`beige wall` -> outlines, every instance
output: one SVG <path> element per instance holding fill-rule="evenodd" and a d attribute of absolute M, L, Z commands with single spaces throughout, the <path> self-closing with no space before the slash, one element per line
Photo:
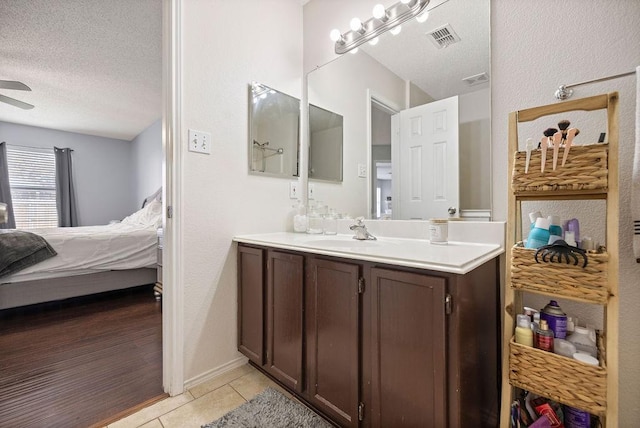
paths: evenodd
<path fill-rule="evenodd" d="M 556 102 L 553 94 L 558 85 L 579 82 L 634 70 L 640 63 L 640 3 L 635 0 L 617 0 L 606 2 L 591 0 L 568 0 L 561 2 L 553 0 L 539 0 L 534 3 L 510 0 L 492 0 L 492 136 L 493 170 L 493 207 L 497 219 L 506 219 L 507 181 L 507 115 L 512 111 Z M 640 305 L 640 266 L 634 262 L 631 246 L 632 240 L 632 224 L 629 205 L 632 164 L 634 148 L 635 77 L 626 77 L 606 82 L 577 87 L 573 99 L 614 91 L 620 92 L 619 116 L 620 132 L 620 285 L 620 358 L 619 405 L 620 427 L 637 426 L 640 415 L 640 333 L 637 309 Z M 581 211 L 573 210 L 575 216 Z"/>
<path fill-rule="evenodd" d="M 289 179 L 248 176 L 248 85 L 253 79 L 300 99 L 302 68 L 302 9 L 299 0 L 187 0 L 182 2 L 182 142 L 181 176 L 177 184 L 182 195 L 182 205 L 175 208 L 183 231 L 181 246 L 182 274 L 177 280 L 184 297 L 184 377 L 186 382 L 196 382 L 222 366 L 240 357 L 236 349 L 236 261 L 232 238 L 235 234 L 281 231 L 288 227 L 287 218 L 293 204 L 289 197 Z M 210 155 L 187 152 L 187 128 L 212 133 L 212 150 Z"/>

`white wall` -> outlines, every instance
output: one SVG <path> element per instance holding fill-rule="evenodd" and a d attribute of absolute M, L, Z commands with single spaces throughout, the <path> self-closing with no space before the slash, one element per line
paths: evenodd
<path fill-rule="evenodd" d="M 146 197 L 152 194 L 162 186 L 162 164 L 163 160 L 162 143 L 162 120 L 158 119 L 131 141 L 130 145 L 133 173 L 134 193 L 134 198 L 132 210 L 134 211 L 140 208 L 142 203 Z"/>
<path fill-rule="evenodd" d="M 180 258 L 183 262 L 182 273 L 176 282 L 184 296 L 185 378 L 187 385 L 207 376 L 218 368 L 240 357 L 237 348 L 236 254 L 232 239 L 237 234 L 292 230 L 289 219 L 293 202 L 288 197 L 290 180 L 248 175 L 248 83 L 257 81 L 296 97 L 301 98 L 302 66 L 302 8 L 298 0 L 182 0 L 182 142 L 182 163 L 178 186 L 182 196 L 181 206 L 176 208 L 183 232 Z M 210 156 L 187 151 L 187 128 L 211 133 L 213 146 Z"/>
<path fill-rule="evenodd" d="M 121 219 L 134 212 L 132 185 L 132 167 L 129 141 L 120 140 L 16 124 L 4 122 L 0 122 L 0 141 L 5 141 L 9 144 L 43 148 L 68 147 L 74 150 L 72 156 L 79 222 L 81 226 L 105 224 L 114 219 Z"/>
<path fill-rule="evenodd" d="M 618 0 L 606 2 L 577 0 L 556 1 L 552 0 L 539 0 L 533 5 L 529 2 L 494 0 L 492 4 L 492 125 L 493 207 L 497 219 L 507 219 L 507 162 L 508 112 L 556 102 L 553 93 L 559 84 L 569 84 L 631 71 L 640 64 L 640 4 L 635 0 Z M 632 251 L 632 223 L 629 204 L 631 190 L 630 185 L 634 147 L 635 78 L 633 76 L 577 87 L 573 99 L 614 91 L 619 91 L 620 165 L 620 284 L 620 356 L 619 401 L 620 427 L 636 426 L 640 417 L 640 333 L 637 309 L 640 305 L 640 266 L 634 262 Z M 549 25 L 549 17 L 555 17 L 557 25 Z"/>

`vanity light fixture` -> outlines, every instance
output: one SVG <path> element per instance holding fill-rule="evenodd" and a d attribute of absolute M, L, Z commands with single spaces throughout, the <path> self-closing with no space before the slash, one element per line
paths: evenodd
<path fill-rule="evenodd" d="M 354 50 L 359 46 L 376 38 L 387 31 L 395 35 L 401 31 L 401 24 L 406 21 L 415 17 L 421 22 L 426 21 L 428 14 L 425 10 L 430 0 L 400 0 L 399 2 L 385 9 L 383 5 L 377 4 L 373 10 L 373 17 L 364 22 L 357 18 L 353 18 L 350 23 L 350 31 L 343 33 L 336 29 L 332 30 L 330 34 L 331 40 L 335 42 L 335 53 L 342 54 Z"/>

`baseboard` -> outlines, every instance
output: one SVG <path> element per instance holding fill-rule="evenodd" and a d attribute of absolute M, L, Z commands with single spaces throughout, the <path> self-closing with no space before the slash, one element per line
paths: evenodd
<path fill-rule="evenodd" d="M 242 356 L 215 368 L 185 381 L 184 386 L 185 391 L 193 387 L 202 383 L 210 380 L 222 375 L 227 372 L 246 364 L 248 360 L 246 357 Z"/>

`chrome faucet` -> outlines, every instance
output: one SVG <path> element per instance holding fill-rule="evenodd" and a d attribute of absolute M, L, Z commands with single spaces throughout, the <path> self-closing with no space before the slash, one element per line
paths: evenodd
<path fill-rule="evenodd" d="M 354 230 L 355 234 L 352 239 L 361 240 L 376 240 L 377 238 L 371 234 L 369 232 L 366 227 L 364 223 L 364 218 L 359 216 L 356 220 L 356 224 L 350 226 L 350 230 Z"/>

